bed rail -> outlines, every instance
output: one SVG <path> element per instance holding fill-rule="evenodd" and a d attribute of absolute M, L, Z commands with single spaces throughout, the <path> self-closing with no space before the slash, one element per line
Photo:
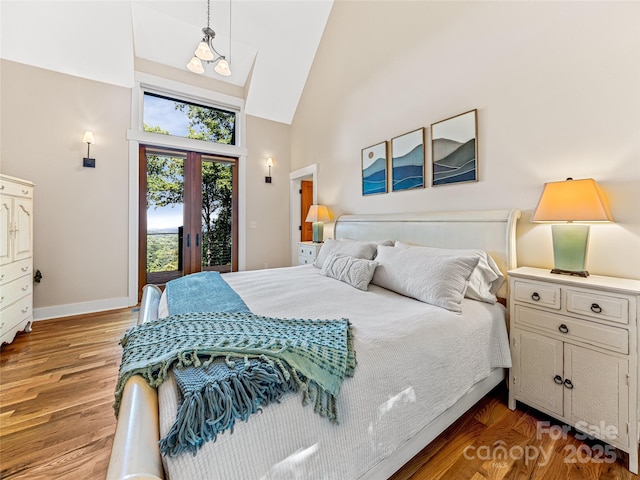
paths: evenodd
<path fill-rule="evenodd" d="M 107 475 L 107 480 L 160 480 L 164 478 L 163 468 L 158 446 L 159 436 L 158 399 L 156 390 L 149 386 L 143 378 L 137 375 L 126 382 L 120 408 L 121 413 L 118 418 Z M 143 295 L 138 318 L 138 324 L 158 318 L 158 305 L 161 293 L 160 289 L 153 285 L 146 285 L 143 290 Z"/>

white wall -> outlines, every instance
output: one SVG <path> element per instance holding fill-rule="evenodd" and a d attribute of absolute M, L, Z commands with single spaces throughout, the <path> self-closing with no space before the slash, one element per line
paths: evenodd
<path fill-rule="evenodd" d="M 129 199 L 129 148 L 126 136 L 131 117 L 131 89 L 93 81 L 1 59 L 0 136 L 0 172 L 35 182 L 34 225 L 34 268 L 42 270 L 43 281 L 34 287 L 34 316 L 39 319 L 128 306 L 128 246 L 130 233 L 128 223 Z M 288 226 L 288 183 L 290 139 L 288 125 L 247 117 L 246 198 L 241 198 L 248 218 L 258 220 L 260 228 L 249 231 L 247 224 L 238 227 L 246 233 L 246 269 L 289 265 Z M 82 159 L 86 154 L 86 144 L 81 142 L 84 130 L 94 131 L 96 142 L 91 149 L 91 156 L 96 159 L 96 169 L 82 167 Z M 274 182 L 268 189 L 264 185 L 266 155 L 278 159 L 273 171 Z M 187 73 L 165 71 L 166 76 L 184 81 L 190 79 Z M 144 70 L 158 73 L 156 67 L 148 62 L 142 65 Z M 197 86 L 201 77 L 192 75 Z"/>
<path fill-rule="evenodd" d="M 319 203 L 330 205 L 336 213 L 356 213 L 506 208 L 519 207 L 524 213 L 518 227 L 518 264 L 547 267 L 553 264 L 549 225 L 528 222 L 545 181 L 594 177 L 608 196 L 616 224 L 593 224 L 588 269 L 593 273 L 640 278 L 640 54 L 640 2 L 371 2 L 337 1 L 333 9 L 292 126 L 292 170 L 317 161 L 319 165 Z M 478 148 L 479 182 L 436 187 L 363 197 L 361 193 L 361 149 L 474 108 L 478 109 L 479 129 Z M 427 175 L 431 151 L 427 148 Z"/>

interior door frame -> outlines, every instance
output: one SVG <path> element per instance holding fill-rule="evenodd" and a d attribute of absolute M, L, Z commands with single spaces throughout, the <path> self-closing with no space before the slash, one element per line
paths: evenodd
<path fill-rule="evenodd" d="M 290 186 L 289 202 L 290 206 L 290 243 L 291 265 L 297 265 L 298 262 L 297 257 L 298 253 L 297 245 L 300 240 L 301 200 L 300 190 L 302 180 L 311 178 L 313 182 L 313 204 L 317 204 L 318 178 L 318 164 L 314 163 L 300 169 L 290 172 L 289 176 Z"/>

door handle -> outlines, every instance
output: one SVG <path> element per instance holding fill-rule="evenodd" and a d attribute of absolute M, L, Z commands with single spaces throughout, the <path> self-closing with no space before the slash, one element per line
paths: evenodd
<path fill-rule="evenodd" d="M 190 248 L 190 234 L 187 234 L 187 248 Z"/>
<path fill-rule="evenodd" d="M 197 233 L 196 236 L 196 247 L 199 247 L 199 233 Z"/>

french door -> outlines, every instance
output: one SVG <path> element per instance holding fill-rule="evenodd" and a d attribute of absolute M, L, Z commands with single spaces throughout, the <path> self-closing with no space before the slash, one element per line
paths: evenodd
<path fill-rule="evenodd" d="M 188 151 L 182 151 L 141 145 L 139 155 L 139 293 L 145 284 L 163 285 L 169 280 L 203 270 L 215 270 L 223 273 L 237 270 L 237 159 Z"/>

